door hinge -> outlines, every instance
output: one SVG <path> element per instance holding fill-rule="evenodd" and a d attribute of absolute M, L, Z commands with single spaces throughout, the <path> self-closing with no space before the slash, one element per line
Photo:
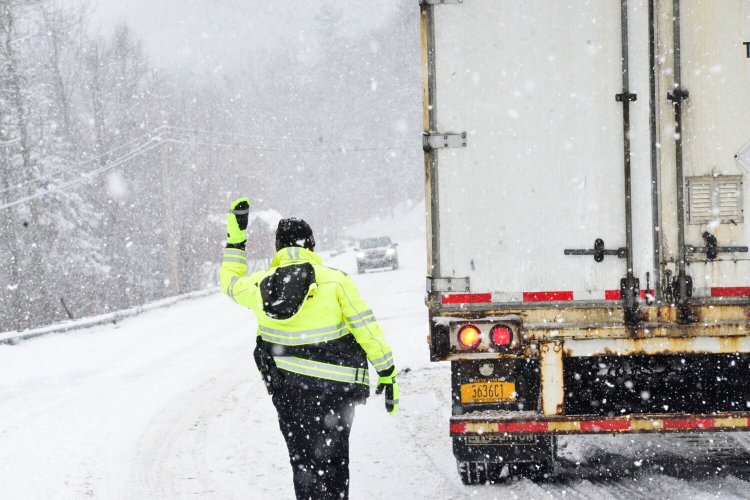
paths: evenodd
<path fill-rule="evenodd" d="M 687 89 L 683 89 L 678 87 L 673 92 L 667 93 L 667 99 L 674 103 L 678 103 L 689 99 L 689 92 Z"/>
<path fill-rule="evenodd" d="M 428 151 L 433 149 L 448 148 L 459 148 L 467 146 L 467 132 L 455 133 L 446 133 L 430 132 L 423 134 L 423 150 Z"/>
<path fill-rule="evenodd" d="M 615 97 L 616 102 L 633 102 L 637 101 L 637 94 L 632 93 L 628 93 L 622 92 L 624 93 L 616 94 Z"/>
<path fill-rule="evenodd" d="M 457 278 L 453 277 L 427 277 L 427 289 L 428 293 L 437 292 L 470 292 L 470 277 L 461 277 Z"/>

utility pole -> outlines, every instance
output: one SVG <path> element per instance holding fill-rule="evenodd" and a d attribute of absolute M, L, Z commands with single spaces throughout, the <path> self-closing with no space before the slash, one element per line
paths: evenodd
<path fill-rule="evenodd" d="M 161 185 L 163 197 L 166 222 L 167 251 L 169 263 L 169 271 L 170 287 L 174 296 L 180 294 L 179 268 L 179 264 L 176 234 L 174 216 L 174 208 L 172 188 L 168 168 L 169 148 L 167 143 L 163 141 L 159 151 L 159 162 L 161 174 Z"/>

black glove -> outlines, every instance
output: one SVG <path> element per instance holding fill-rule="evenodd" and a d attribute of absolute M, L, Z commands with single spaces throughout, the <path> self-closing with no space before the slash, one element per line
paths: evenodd
<path fill-rule="evenodd" d="M 245 198 L 233 207 L 240 230 L 246 230 L 248 223 L 249 205 L 249 201 Z"/>
<path fill-rule="evenodd" d="M 381 394 L 385 389 L 385 405 L 386 411 L 390 414 L 394 414 L 398 408 L 399 404 L 399 387 L 396 378 L 396 374 L 395 367 L 392 367 L 379 373 L 378 384 L 376 390 L 377 395 Z"/>

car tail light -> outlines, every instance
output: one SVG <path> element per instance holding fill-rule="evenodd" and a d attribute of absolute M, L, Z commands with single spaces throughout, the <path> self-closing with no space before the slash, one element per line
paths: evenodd
<path fill-rule="evenodd" d="M 512 330 L 508 326 L 499 324 L 498 325 L 494 325 L 490 331 L 490 338 L 493 344 L 498 347 L 507 347 L 511 344 L 513 336 Z"/>
<path fill-rule="evenodd" d="M 473 349 L 479 345 L 481 341 L 481 331 L 476 326 L 468 324 L 464 326 L 459 329 L 457 337 L 459 343 L 461 347 L 469 349 Z"/>

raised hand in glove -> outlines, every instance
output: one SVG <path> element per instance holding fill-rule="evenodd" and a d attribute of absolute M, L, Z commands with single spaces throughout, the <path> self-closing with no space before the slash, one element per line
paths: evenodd
<path fill-rule="evenodd" d="M 376 394 L 381 394 L 385 389 L 385 405 L 386 411 L 390 414 L 394 414 L 398 408 L 399 404 L 399 386 L 396 380 L 396 374 L 395 367 L 392 367 L 382 372 L 378 372 L 379 376 L 376 390 Z"/>
<path fill-rule="evenodd" d="M 246 231 L 248 223 L 248 218 L 250 203 L 247 197 L 237 198 L 231 205 L 227 217 L 227 248 L 244 248 L 246 240 Z"/>

